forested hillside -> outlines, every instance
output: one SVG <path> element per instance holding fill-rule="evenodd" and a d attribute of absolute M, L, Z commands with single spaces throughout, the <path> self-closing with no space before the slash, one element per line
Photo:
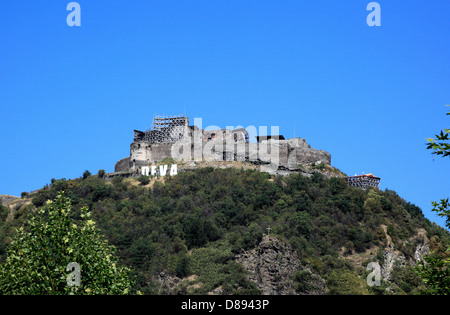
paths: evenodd
<path fill-rule="evenodd" d="M 290 252 L 298 261 L 298 267 L 287 275 L 292 282 L 293 294 L 413 294 L 425 289 L 423 282 L 414 271 L 414 261 L 430 251 L 441 252 L 448 248 L 450 238 L 447 231 L 424 218 L 421 209 L 403 199 L 391 190 L 382 191 L 372 188 L 365 191 L 349 187 L 342 178 L 328 178 L 317 172 L 310 178 L 295 174 L 279 177 L 256 171 L 232 168 L 216 169 L 207 167 L 181 173 L 177 176 L 151 181 L 117 177 L 106 181 L 102 173 L 72 180 L 52 180 L 51 184 L 37 192 L 10 202 L 0 207 L 0 262 L 5 260 L 7 247 L 15 229 L 26 223 L 27 214 L 44 205 L 46 200 L 55 198 L 58 192 L 63 191 L 73 204 L 72 219 L 78 221 L 83 205 L 88 207 L 99 229 L 109 242 L 116 247 L 120 263 L 129 267 L 137 280 L 135 288 L 144 294 L 261 294 L 265 289 L 249 277 L 249 271 L 238 258 L 258 247 L 268 232 L 278 243 L 271 250 L 277 252 L 277 247 Z M 380 286 L 366 286 L 368 272 L 365 266 L 375 260 L 382 266 L 383 279 Z M 312 290 L 319 282 L 321 290 Z"/>

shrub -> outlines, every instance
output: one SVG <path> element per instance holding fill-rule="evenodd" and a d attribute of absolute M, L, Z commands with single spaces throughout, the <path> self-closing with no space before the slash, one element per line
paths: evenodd
<path fill-rule="evenodd" d="M 97 174 L 99 178 L 103 178 L 105 175 L 105 170 L 104 169 L 100 169 L 98 172 L 98 174 Z"/>
<path fill-rule="evenodd" d="M 150 178 L 148 176 L 142 175 L 138 178 L 138 182 L 139 181 L 141 185 L 148 185 L 150 182 Z"/>
<path fill-rule="evenodd" d="M 85 170 L 82 177 L 83 179 L 87 179 L 90 175 L 91 177 L 91 173 L 87 170 Z"/>
<path fill-rule="evenodd" d="M 98 232 L 87 208 L 82 209 L 81 222 L 75 222 L 70 218 L 71 206 L 70 200 L 60 193 L 53 202 L 48 202 L 46 207 L 40 209 L 37 214 L 32 215 L 28 223 L 29 230 L 23 227 L 18 230 L 8 249 L 8 256 L 5 263 L 0 266 L 0 294 L 22 294 L 27 295 L 52 294 L 123 294 L 130 293 L 132 283 L 129 278 L 129 269 L 118 266 L 113 247 L 108 244 Z M 81 282 L 74 286 L 68 285 L 70 273 L 67 269 L 71 262 L 76 262 L 80 268 Z"/>

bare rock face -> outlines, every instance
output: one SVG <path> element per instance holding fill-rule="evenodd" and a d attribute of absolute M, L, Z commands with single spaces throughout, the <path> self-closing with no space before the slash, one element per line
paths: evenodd
<path fill-rule="evenodd" d="M 424 257 L 430 253 L 429 240 L 426 236 L 426 231 L 423 229 L 418 229 L 417 234 L 407 240 L 403 241 L 404 245 L 413 243 L 415 246 L 414 257 L 408 257 L 403 253 L 397 249 L 391 238 L 387 233 L 387 227 L 384 225 L 382 225 L 383 230 L 385 231 L 387 240 L 387 244 L 384 250 L 384 260 L 381 266 L 381 277 L 385 280 L 391 280 L 391 273 L 395 266 L 404 267 L 408 265 L 415 265 L 419 261 L 423 260 Z"/>
<path fill-rule="evenodd" d="M 0 195 L 0 204 L 6 205 L 7 204 L 10 202 L 15 200 L 19 198 L 14 196 L 8 195 Z"/>
<path fill-rule="evenodd" d="M 248 252 L 243 251 L 235 257 L 236 261 L 242 264 L 245 270 L 249 272 L 249 280 L 254 282 L 264 295 L 295 295 L 300 294 L 296 289 L 295 274 L 301 270 L 306 282 L 302 283 L 302 287 L 307 288 L 300 293 L 303 294 L 325 294 L 325 281 L 308 269 L 302 269 L 299 259 L 296 253 L 287 242 L 281 242 L 276 236 L 265 236 L 260 244 L 254 249 Z"/>

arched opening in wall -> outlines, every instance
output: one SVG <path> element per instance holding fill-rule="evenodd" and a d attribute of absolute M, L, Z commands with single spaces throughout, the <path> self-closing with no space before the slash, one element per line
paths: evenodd
<path fill-rule="evenodd" d="M 234 141 L 237 142 L 238 138 L 237 133 L 234 133 Z"/>

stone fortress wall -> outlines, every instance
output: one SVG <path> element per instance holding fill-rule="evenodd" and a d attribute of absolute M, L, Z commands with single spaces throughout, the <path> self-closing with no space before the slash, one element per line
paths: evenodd
<path fill-rule="evenodd" d="M 130 146 L 130 156 L 118 161 L 115 166 L 115 172 L 134 171 L 161 161 L 169 157 L 177 162 L 202 161 L 238 161 L 254 163 L 263 166 L 266 170 L 274 172 L 278 170 L 284 171 L 297 170 L 300 165 L 315 163 L 331 164 L 331 154 L 325 151 L 311 148 L 307 143 L 305 139 L 299 138 L 284 139 L 283 135 L 257 136 L 257 142 L 250 142 L 249 133 L 244 128 L 230 129 L 204 130 L 194 125 L 190 127 L 188 118 L 184 116 L 170 116 L 168 117 L 155 117 L 152 128 L 144 132 L 136 130 L 134 132 L 134 140 Z"/>

